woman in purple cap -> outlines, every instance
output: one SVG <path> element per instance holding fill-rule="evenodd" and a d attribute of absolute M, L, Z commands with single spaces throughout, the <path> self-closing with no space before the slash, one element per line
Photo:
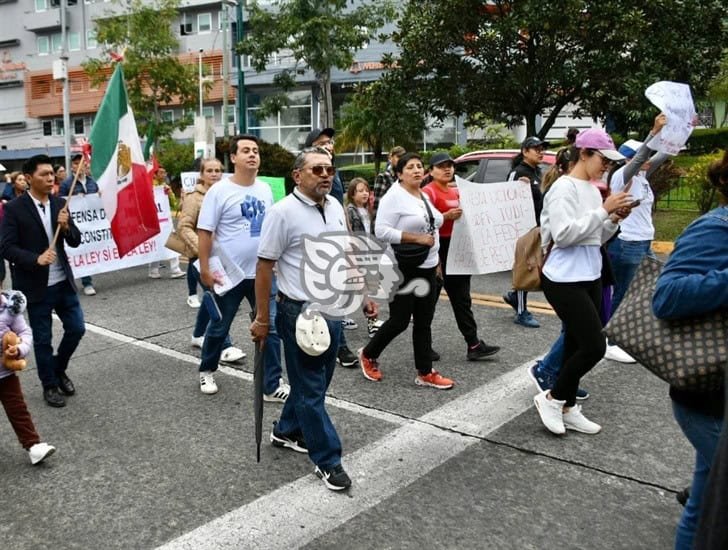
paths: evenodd
<path fill-rule="evenodd" d="M 600 129 L 593 128 L 580 132 L 576 138 L 572 158 L 578 159 L 570 174 L 562 176 L 554 183 L 545 197 L 541 220 L 542 243 L 551 249 L 543 266 L 542 283 L 543 292 L 564 325 L 565 341 L 563 364 L 553 388 L 539 393 L 534 401 L 542 421 L 548 430 L 556 434 L 562 434 L 568 429 L 595 435 L 602 427 L 587 419 L 576 404 L 576 395 L 580 380 L 603 357 L 606 345 L 602 332 L 600 313 L 602 297 L 602 259 L 600 248 L 618 229 L 620 221 L 629 214 L 632 200 L 629 194 L 622 192 L 612 194 L 603 203 L 600 193 L 589 181 L 601 179 L 612 162 L 623 159 L 608 134 Z"/>

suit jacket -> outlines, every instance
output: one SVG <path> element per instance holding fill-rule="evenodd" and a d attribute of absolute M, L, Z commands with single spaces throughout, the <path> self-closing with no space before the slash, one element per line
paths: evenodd
<path fill-rule="evenodd" d="M 37 259 L 50 245 L 41 219 L 30 193 L 26 193 L 5 205 L 4 217 L 0 231 L 0 254 L 11 263 L 14 288 L 23 292 L 31 303 L 41 301 L 45 296 L 49 275 L 49 266 L 38 265 Z M 75 248 L 81 243 L 81 235 L 77 226 L 69 218 L 69 229 L 65 233 L 61 231 L 56 247 L 56 252 L 67 279 L 75 291 L 74 277 L 64 247 L 64 243 Z M 54 196 L 49 196 L 52 232 L 56 231 L 58 214 L 65 201 Z"/>

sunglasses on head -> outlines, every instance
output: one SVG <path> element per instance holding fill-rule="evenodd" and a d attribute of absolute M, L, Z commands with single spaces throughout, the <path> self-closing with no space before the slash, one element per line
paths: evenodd
<path fill-rule="evenodd" d="M 325 174 L 328 176 L 334 176 L 336 170 L 334 166 L 330 165 L 316 165 L 310 167 L 312 173 L 316 176 L 322 176 Z"/>

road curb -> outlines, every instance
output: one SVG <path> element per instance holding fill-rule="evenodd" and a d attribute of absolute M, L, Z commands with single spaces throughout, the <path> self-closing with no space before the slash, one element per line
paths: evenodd
<path fill-rule="evenodd" d="M 659 254 L 669 254 L 673 251 L 674 247 L 674 242 L 670 241 L 652 241 L 652 249 L 654 253 Z"/>

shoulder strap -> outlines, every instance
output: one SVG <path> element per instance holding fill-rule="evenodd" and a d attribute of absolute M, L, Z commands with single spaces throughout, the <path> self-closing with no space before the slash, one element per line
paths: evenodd
<path fill-rule="evenodd" d="M 435 228 L 434 221 L 434 217 L 427 200 L 425 199 L 423 191 L 422 193 L 421 191 L 420 196 L 421 200 L 423 201 L 428 214 L 430 228 L 433 232 Z"/>

